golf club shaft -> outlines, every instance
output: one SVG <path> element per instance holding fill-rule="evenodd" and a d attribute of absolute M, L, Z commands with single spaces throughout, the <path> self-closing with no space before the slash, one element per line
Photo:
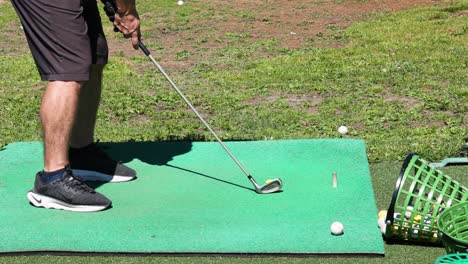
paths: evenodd
<path fill-rule="evenodd" d="M 215 138 L 218 142 L 232 159 L 244 173 L 254 185 L 258 188 L 259 186 L 253 178 L 248 172 L 217 135 L 213 129 L 209 125 L 199 113 L 196 109 L 180 90 L 167 74 L 158 62 L 154 58 L 141 40 L 140 40 L 138 44 L 139 47 L 145 54 L 149 58 L 175 90 L 182 98 L 186 103 L 202 122 Z"/>
<path fill-rule="evenodd" d="M 256 181 L 254 179 L 231 152 L 214 131 L 203 118 L 196 109 L 185 96 L 175 84 L 160 65 L 154 58 L 141 40 L 138 41 L 138 46 L 153 63 L 163 75 L 166 79 L 186 103 L 202 122 L 232 159 L 244 173 L 253 184 L 258 191 L 260 188 Z M 116 12 L 116 8 L 115 3 L 111 0 L 102 0 L 104 6 L 104 10 L 110 21 L 114 23 L 114 16 Z M 114 32 L 118 32 L 118 30 L 114 25 Z"/>

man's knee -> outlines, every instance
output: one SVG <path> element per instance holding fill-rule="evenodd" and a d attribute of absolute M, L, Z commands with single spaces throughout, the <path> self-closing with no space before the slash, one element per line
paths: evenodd
<path fill-rule="evenodd" d="M 85 81 L 49 81 L 46 87 L 46 93 L 48 92 L 52 92 L 58 94 L 65 94 L 79 92 L 82 86 L 84 85 Z"/>

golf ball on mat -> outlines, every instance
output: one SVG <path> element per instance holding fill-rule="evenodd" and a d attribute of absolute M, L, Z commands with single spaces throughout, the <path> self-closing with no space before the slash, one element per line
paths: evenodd
<path fill-rule="evenodd" d="M 348 133 L 348 128 L 345 126 L 341 126 L 338 128 L 338 132 L 341 134 L 343 134 L 343 135 Z"/>
<path fill-rule="evenodd" d="M 344 228 L 342 223 L 340 222 L 333 222 L 330 227 L 330 230 L 333 235 L 342 235 L 344 232 Z"/>
<path fill-rule="evenodd" d="M 264 182 L 267 184 L 273 181 L 271 180 L 273 179 L 268 179 Z"/>
<path fill-rule="evenodd" d="M 184 4 L 185 3 L 181 0 L 180 0 L 176 3 L 180 6 Z"/>

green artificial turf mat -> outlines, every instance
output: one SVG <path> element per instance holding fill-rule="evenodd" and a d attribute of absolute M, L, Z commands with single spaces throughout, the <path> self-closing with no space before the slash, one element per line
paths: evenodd
<path fill-rule="evenodd" d="M 32 207 L 27 201 L 26 193 L 32 186 L 35 173 L 42 168 L 42 145 L 38 142 L 24 142 L 8 144 L 0 154 L 0 204 L 1 234 L 0 253 L 39 251 L 157 253 L 276 254 L 363 254 L 380 255 L 384 253 L 383 240 L 376 225 L 377 213 L 363 140 L 337 139 L 226 142 L 228 146 L 250 173 L 261 183 L 269 178 L 281 178 L 285 184 L 281 193 L 259 195 L 255 193 L 251 184 L 242 172 L 216 142 L 153 142 L 131 143 L 102 143 L 106 150 L 112 156 L 127 163 L 138 171 L 138 179 L 127 183 L 93 185 L 113 201 L 113 208 L 98 213 L 76 213 Z M 335 221 L 341 221 L 346 229 L 344 235 L 334 236 L 330 234 L 330 224 Z M 338 174 L 338 188 L 332 188 L 332 171 Z"/>

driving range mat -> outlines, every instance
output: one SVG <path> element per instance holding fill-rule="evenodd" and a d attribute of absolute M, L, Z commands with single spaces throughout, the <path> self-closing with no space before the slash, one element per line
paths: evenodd
<path fill-rule="evenodd" d="M 384 251 L 383 241 L 377 226 L 377 213 L 363 140 L 343 139 L 305 139 L 293 140 L 226 142 L 228 147 L 258 182 L 262 184 L 269 178 L 281 178 L 284 184 L 282 192 L 271 194 L 257 194 L 249 180 L 224 151 L 217 142 L 162 142 L 98 143 L 113 157 L 126 163 L 137 171 L 138 179 L 125 183 L 93 184 L 95 188 L 113 201 L 113 207 L 105 211 L 93 213 L 80 213 L 32 207 L 26 197 L 26 193 L 31 189 L 36 172 L 42 168 L 42 144 L 38 142 L 19 142 L 9 144 L 0 151 L 0 253 L 36 252 L 51 251 L 106 253 L 219 254 L 347 254 L 383 255 Z M 335 220 L 344 224 L 344 234 L 340 236 L 331 235 L 330 226 Z M 337 176 L 337 188 L 333 187 L 332 175 L 335 171 Z"/>

